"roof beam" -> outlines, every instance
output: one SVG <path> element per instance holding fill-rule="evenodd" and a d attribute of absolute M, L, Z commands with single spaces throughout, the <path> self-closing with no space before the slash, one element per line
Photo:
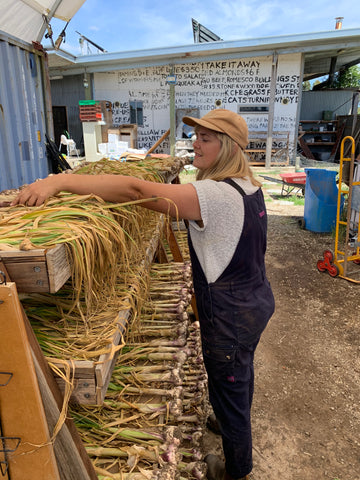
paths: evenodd
<path fill-rule="evenodd" d="M 46 16 L 47 18 L 47 22 L 46 22 L 44 18 L 43 24 L 39 32 L 36 41 L 40 42 L 44 34 L 48 24 L 55 14 L 57 9 L 61 3 L 63 1 L 61 0 L 55 0 L 51 8 Z M 38 2 L 34 2 L 34 0 L 22 0 L 23 2 L 28 3 L 36 3 Z"/>
<path fill-rule="evenodd" d="M 22 2 L 37 12 L 41 14 L 46 14 L 46 16 L 49 12 L 49 9 L 46 8 L 35 0 L 21 0 Z"/>

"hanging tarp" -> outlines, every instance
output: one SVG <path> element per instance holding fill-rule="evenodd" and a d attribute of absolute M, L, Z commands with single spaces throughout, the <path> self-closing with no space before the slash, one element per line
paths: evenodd
<path fill-rule="evenodd" d="M 0 5 L 0 30 L 29 43 L 36 41 L 41 41 L 45 29 L 44 18 L 44 14 L 50 21 L 54 16 L 68 23 L 86 0 L 1 0 Z"/>

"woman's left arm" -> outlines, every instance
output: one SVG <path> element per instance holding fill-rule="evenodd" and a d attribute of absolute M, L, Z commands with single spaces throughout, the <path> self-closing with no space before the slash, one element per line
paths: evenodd
<path fill-rule="evenodd" d="M 57 174 L 35 182 L 22 189 L 12 205 L 22 204 L 30 206 L 38 206 L 44 203 L 46 199 L 63 191 L 81 195 L 93 194 L 108 202 L 117 203 L 140 200 L 148 200 L 140 204 L 146 208 L 191 220 L 201 220 L 201 215 L 197 192 L 192 184 L 163 184 L 144 180 L 129 176 L 115 175 L 89 175 Z"/>

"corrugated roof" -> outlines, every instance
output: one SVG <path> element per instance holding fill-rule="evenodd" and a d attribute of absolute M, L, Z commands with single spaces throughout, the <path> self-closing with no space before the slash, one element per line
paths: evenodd
<path fill-rule="evenodd" d="M 88 72 L 110 71 L 125 68 L 174 63 L 189 63 L 198 60 L 209 60 L 229 58 L 271 55 L 275 51 L 279 54 L 302 52 L 305 59 L 304 72 L 304 80 L 328 74 L 332 58 L 336 57 L 336 70 L 346 65 L 360 63 L 360 29 L 343 29 L 324 32 L 243 39 L 231 41 L 221 41 L 169 47 L 108 53 L 75 57 L 63 51 L 49 51 L 49 65 L 52 74 L 75 74 L 83 72 L 85 67 Z"/>

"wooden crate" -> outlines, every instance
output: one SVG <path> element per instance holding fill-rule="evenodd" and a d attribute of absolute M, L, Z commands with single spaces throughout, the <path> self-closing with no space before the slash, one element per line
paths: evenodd
<path fill-rule="evenodd" d="M 55 293 L 61 288 L 71 275 L 71 264 L 68 257 L 65 244 L 61 244 L 52 248 L 31 250 L 27 251 L 0 251 L 0 270 L 5 271 L 8 275 L 8 281 L 16 282 L 17 291 L 23 293 Z"/>
<path fill-rule="evenodd" d="M 118 356 L 118 352 L 101 355 L 98 359 L 91 361 L 73 360 L 68 362 L 68 366 L 70 370 L 70 377 L 73 377 L 74 385 L 71 401 L 83 405 L 100 405 L 103 403 L 115 363 Z M 144 271 L 149 269 L 156 253 L 163 234 L 165 223 L 165 218 L 162 214 L 158 223 L 155 227 L 140 268 Z M 118 328 L 110 342 L 115 349 L 119 345 L 126 330 L 128 322 L 133 314 L 130 302 L 117 315 L 116 321 Z M 61 390 L 65 391 L 65 381 L 56 375 L 56 380 Z M 57 362 L 55 359 L 50 360 L 65 373 L 65 368 L 62 362 Z M 129 287 L 130 294 L 139 290 L 140 286 L 135 284 Z M 110 317 L 109 322 L 113 321 Z"/>
<path fill-rule="evenodd" d="M 82 122 L 94 122 L 103 121 L 108 124 L 112 125 L 112 103 L 108 101 L 85 101 L 85 105 L 82 100 L 79 105 L 79 117 Z"/>
<path fill-rule="evenodd" d="M 55 293 L 60 289 L 70 276 L 71 272 L 71 266 L 67 257 L 65 245 L 59 245 L 51 249 L 9 252 L 1 252 L 0 271 L 5 271 L 8 275 L 7 281 L 15 281 L 18 292 L 37 293 Z M 74 360 L 67 362 L 74 385 L 71 400 L 72 402 L 87 405 L 102 405 L 117 357 L 117 353 L 101 355 L 96 361 Z M 165 216 L 161 215 L 150 240 L 141 267 L 144 271 L 149 269 L 156 253 L 164 230 Z M 125 332 L 133 311 L 129 301 L 122 310 L 118 312 L 116 321 L 118 328 L 110 342 L 115 350 L 120 343 Z M 56 375 L 54 376 L 61 390 L 65 391 L 65 381 Z M 65 374 L 66 369 L 62 361 L 57 362 L 55 358 L 52 362 Z M 133 285 L 129 287 L 130 294 L 138 290 L 139 285 Z M 114 321 L 110 317 L 109 322 Z"/>
<path fill-rule="evenodd" d="M 119 139 L 119 141 L 127 141 L 130 148 L 137 148 L 137 125 L 135 124 L 123 124 L 117 127 L 111 127 L 107 130 L 107 134 L 113 134 L 118 135 Z M 108 139 L 106 139 L 107 143 Z"/>

